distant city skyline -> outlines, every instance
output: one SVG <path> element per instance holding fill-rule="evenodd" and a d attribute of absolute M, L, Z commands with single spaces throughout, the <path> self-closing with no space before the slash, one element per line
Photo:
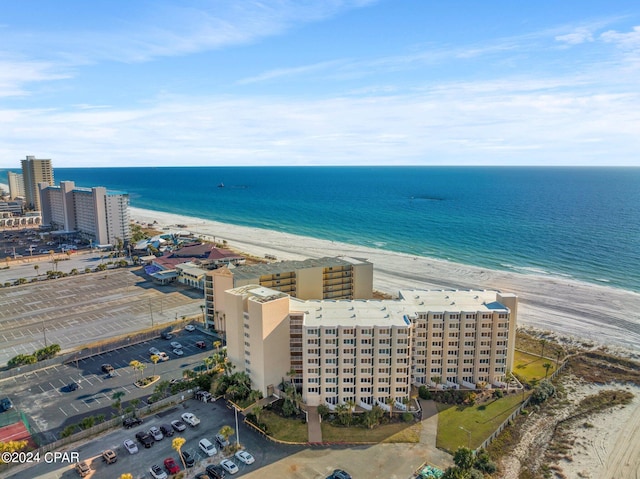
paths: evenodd
<path fill-rule="evenodd" d="M 135 3 L 32 0 L 28 2 L 4 2 L 0 30 L 0 168 L 17 169 L 24 157 L 51 158 L 55 167 L 130 166 L 323 165 L 522 165 L 639 166 L 640 136 L 640 5 L 631 1 L 592 2 L 543 0 L 534 3 L 396 0 L 257 1 L 227 0 L 140 1 Z"/>

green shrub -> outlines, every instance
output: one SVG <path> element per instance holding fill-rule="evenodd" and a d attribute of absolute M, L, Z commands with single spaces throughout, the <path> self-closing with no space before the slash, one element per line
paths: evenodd
<path fill-rule="evenodd" d="M 428 400 L 432 399 L 432 395 L 428 388 L 423 385 L 419 387 L 418 393 L 420 398 L 423 399 Z"/>
<path fill-rule="evenodd" d="M 405 422 L 410 422 L 413 420 L 413 416 L 412 414 L 408 412 L 404 412 L 402 415 L 402 420 Z"/>

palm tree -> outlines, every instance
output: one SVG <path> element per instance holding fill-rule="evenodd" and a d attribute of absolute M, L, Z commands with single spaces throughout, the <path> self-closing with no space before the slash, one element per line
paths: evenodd
<path fill-rule="evenodd" d="M 352 420 L 352 416 L 354 409 L 356 405 L 355 401 L 351 399 L 347 400 L 345 404 L 346 404 L 348 408 L 349 420 L 349 425 L 351 424 Z"/>
<path fill-rule="evenodd" d="M 540 339 L 540 343 L 542 348 L 541 354 L 541 357 L 544 357 L 544 350 L 547 343 L 547 340 L 543 338 L 544 339 Z"/>
<path fill-rule="evenodd" d="M 181 453 L 181 449 L 184 444 L 186 443 L 186 439 L 185 439 L 181 437 L 177 437 L 172 440 L 172 448 L 177 451 L 179 456 L 181 459 L 184 469 L 187 470 L 186 463 L 185 465 L 184 459 Z"/>
<path fill-rule="evenodd" d="M 222 344 L 222 342 L 218 340 L 216 341 L 214 341 L 213 344 L 214 348 L 216 348 L 216 352 L 219 352 L 220 348 Z"/>
<path fill-rule="evenodd" d="M 225 425 L 219 430 L 219 434 L 223 436 L 226 441 L 228 441 L 230 436 L 231 436 L 235 433 L 234 429 L 227 425 Z"/>
<path fill-rule="evenodd" d="M 349 412 L 347 411 L 348 407 L 347 404 L 343 403 L 341 404 L 340 404 L 335 407 L 335 411 L 339 418 L 340 422 L 344 424 L 344 419 L 345 415 Z"/>
<path fill-rule="evenodd" d="M 157 362 L 161 359 L 160 358 L 158 355 L 154 354 L 152 356 L 151 354 L 150 360 L 152 361 L 153 365 L 153 376 L 155 376 L 155 370 Z"/>
<path fill-rule="evenodd" d="M 212 367 L 215 362 L 215 360 L 213 357 L 209 356 L 209 357 L 204 358 L 203 362 L 206 368 L 207 372 L 208 373 L 210 369 L 211 365 Z"/>
<path fill-rule="evenodd" d="M 564 353 L 565 352 L 561 349 L 560 349 L 556 351 L 556 368 L 560 367 L 559 366 L 559 362 L 562 357 Z"/>
<path fill-rule="evenodd" d="M 205 305 L 200 305 L 201 312 L 202 312 L 203 326 L 206 330 L 205 312 L 204 314 L 205 309 Z"/>
<path fill-rule="evenodd" d="M 390 407 L 389 412 L 389 417 L 391 420 L 393 411 L 394 399 L 390 396 L 385 399 L 385 404 L 386 404 Z"/>
<path fill-rule="evenodd" d="M 112 399 L 114 400 L 113 406 L 118 412 L 118 414 L 121 414 L 122 405 L 121 401 L 122 397 L 126 394 L 122 391 L 117 391 L 112 395 Z"/>
<path fill-rule="evenodd" d="M 550 362 L 546 362 L 542 365 L 544 369 L 545 367 L 546 372 L 545 375 L 545 379 L 547 378 L 549 369 L 553 366 L 552 365 Z"/>
<path fill-rule="evenodd" d="M 137 374 L 140 370 L 140 368 L 139 367 L 141 363 L 140 362 L 136 360 L 132 360 L 129 364 L 130 368 L 131 366 L 133 370 L 134 368 L 134 373 L 137 378 Z"/>
<path fill-rule="evenodd" d="M 124 473 L 119 476 L 119 479 L 133 479 L 133 475 L 129 473 Z"/>
<path fill-rule="evenodd" d="M 35 266 L 34 264 L 34 268 L 37 274 L 38 277 L 39 275 L 39 271 L 38 273 L 39 267 L 40 266 L 36 264 Z"/>

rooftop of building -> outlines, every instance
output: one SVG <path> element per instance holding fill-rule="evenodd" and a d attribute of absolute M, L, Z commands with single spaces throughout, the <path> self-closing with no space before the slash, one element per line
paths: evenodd
<path fill-rule="evenodd" d="M 459 311 L 463 312 L 494 311 L 497 309 L 508 309 L 497 301 L 496 291 L 481 290 L 402 290 L 399 293 L 399 297 L 408 303 L 413 304 L 416 311 L 424 311 L 426 310 L 434 312 Z"/>
<path fill-rule="evenodd" d="M 265 275 L 280 274 L 308 268 L 343 266 L 368 263 L 369 262 L 365 259 L 342 256 L 340 257 L 329 257 L 315 258 L 303 260 L 288 260 L 272 263 L 265 263 L 252 265 L 238 266 L 233 271 L 234 276 L 238 279 L 251 279 Z"/>
<path fill-rule="evenodd" d="M 287 294 L 265 287 L 256 285 L 245 285 L 229 290 L 231 293 L 247 296 L 247 298 L 261 303 L 265 303 L 277 299 L 289 297 Z"/>

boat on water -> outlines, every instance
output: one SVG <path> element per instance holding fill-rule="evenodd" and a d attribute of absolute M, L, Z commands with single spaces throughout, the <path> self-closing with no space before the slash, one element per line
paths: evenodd
<path fill-rule="evenodd" d="M 218 184 L 218 188 L 224 188 L 225 184 L 224 186 L 224 183 L 220 182 L 222 183 Z"/>

